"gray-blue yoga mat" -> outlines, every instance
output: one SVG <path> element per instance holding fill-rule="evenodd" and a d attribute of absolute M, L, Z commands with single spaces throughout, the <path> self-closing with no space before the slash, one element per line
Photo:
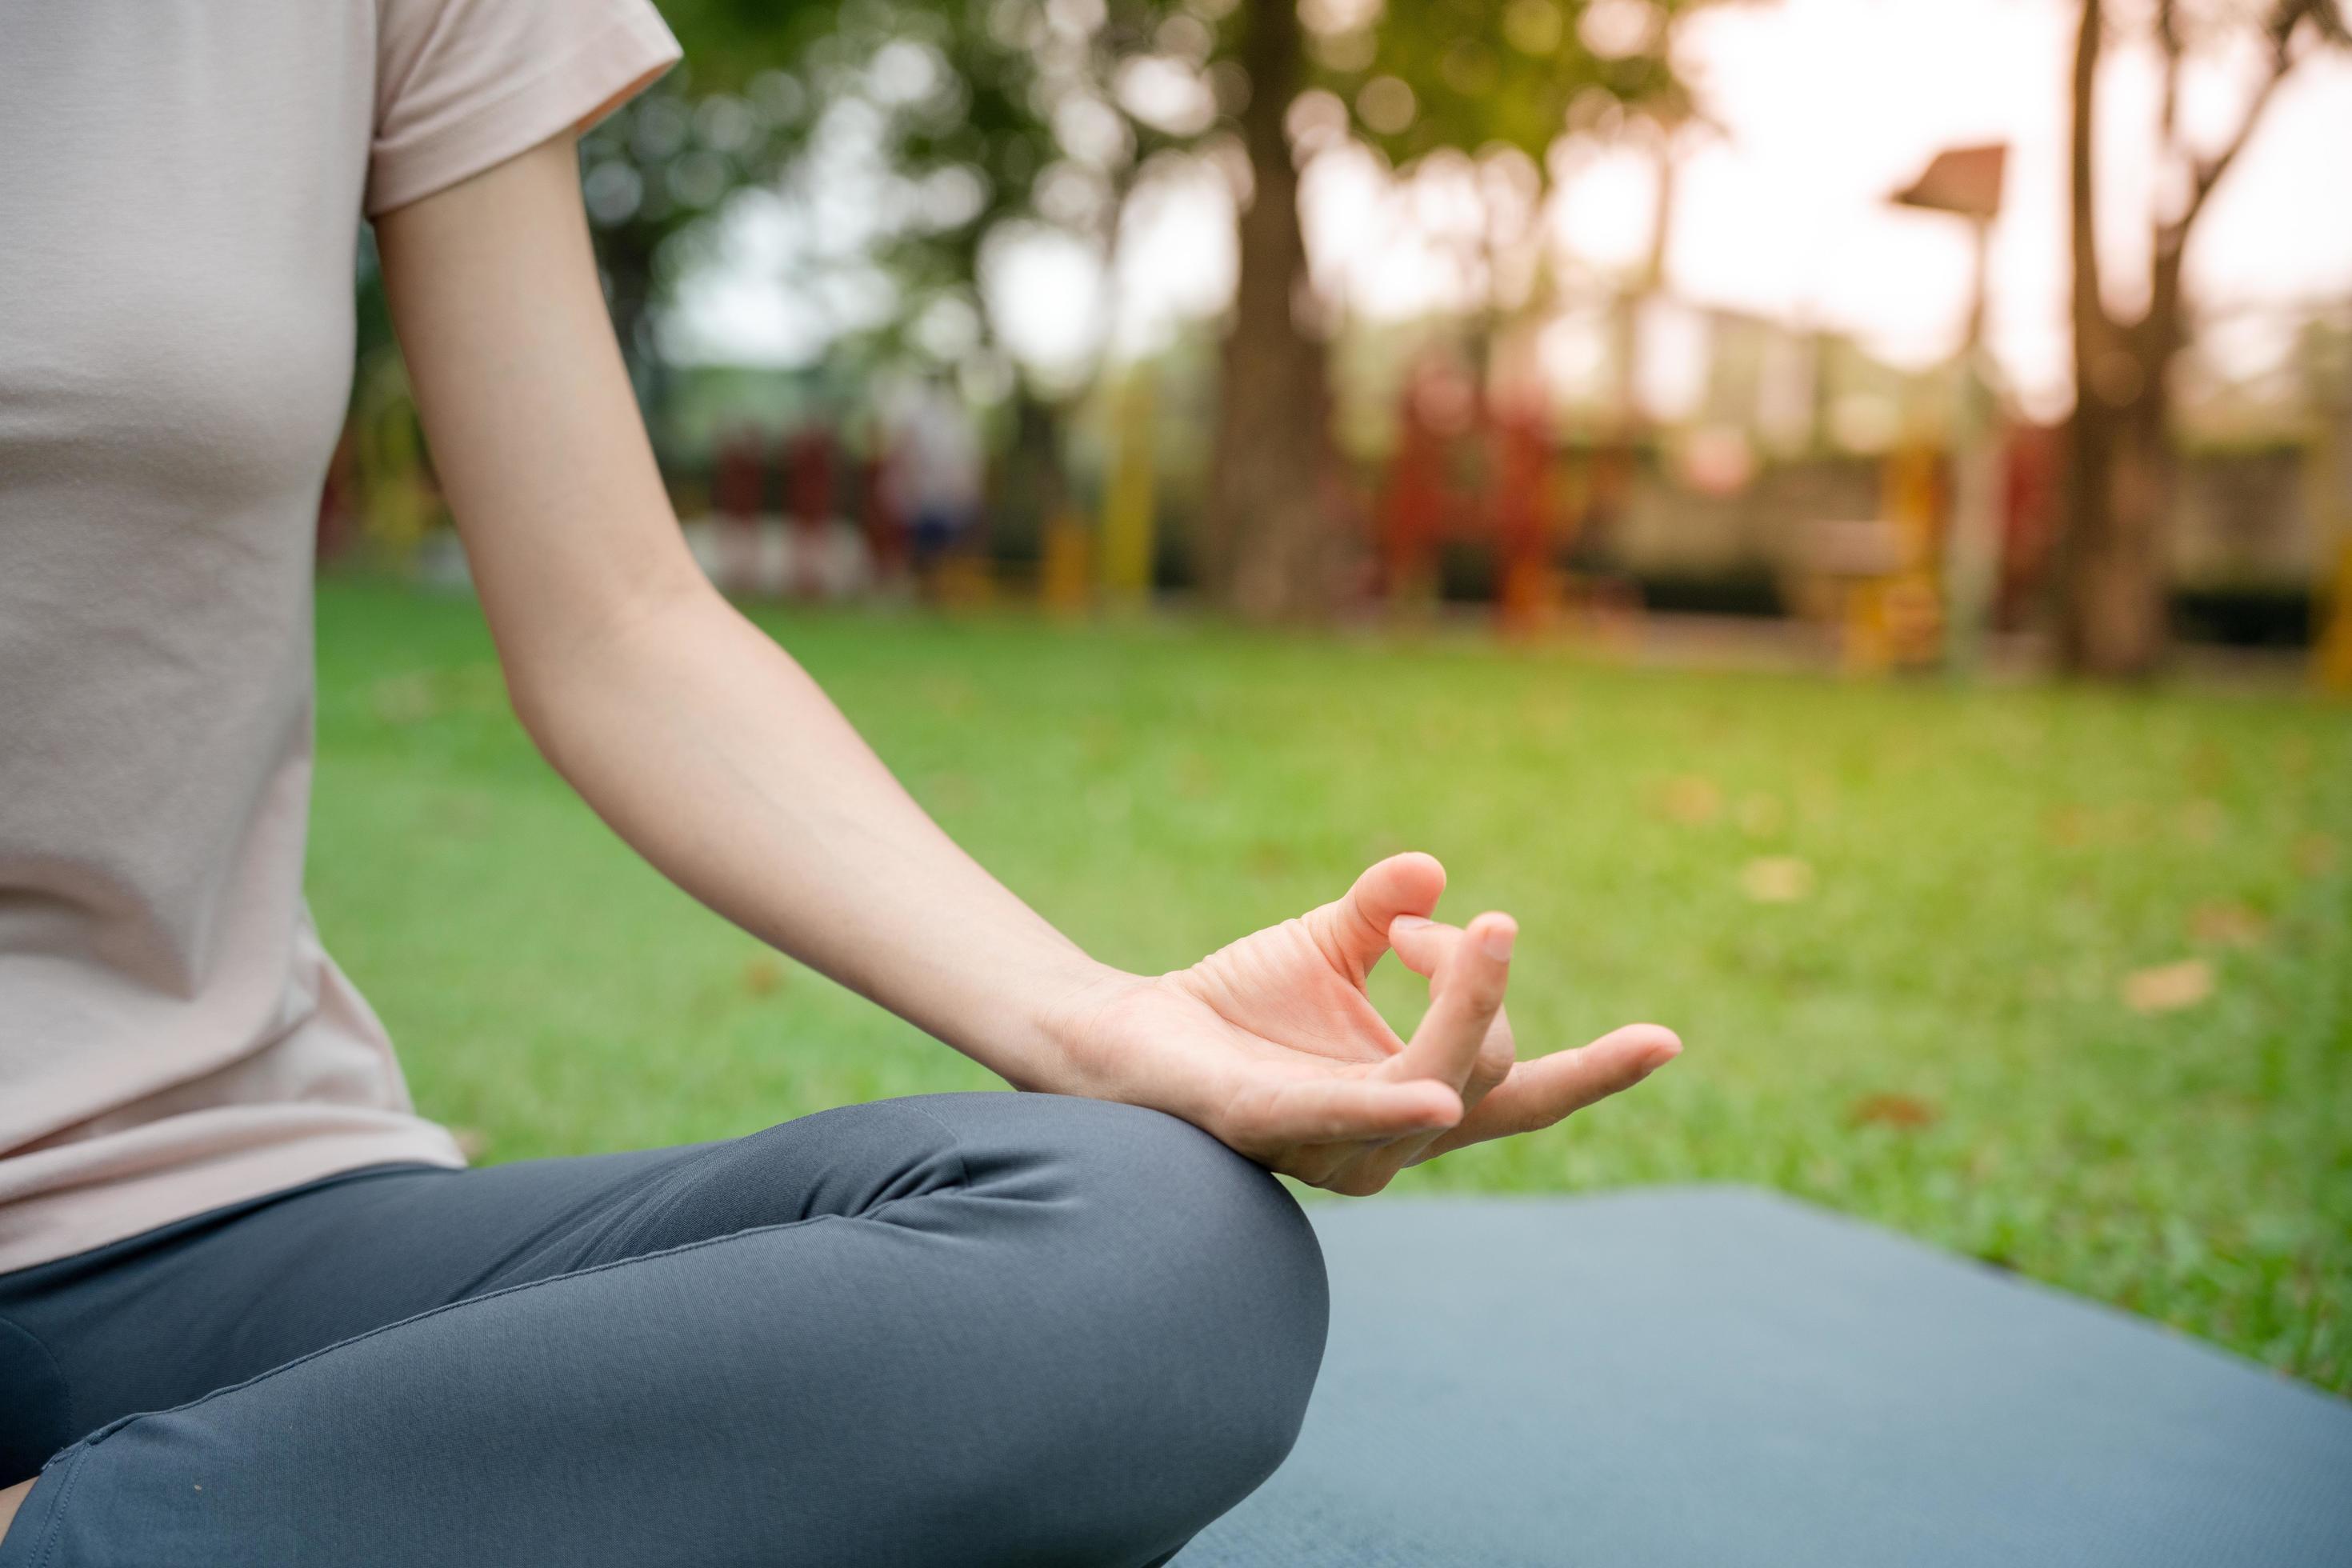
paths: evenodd
<path fill-rule="evenodd" d="M 1774 1194 L 1729 1187 L 1639 1191 L 1571 1199 L 1386 1199 L 1312 1209 L 1330 1268 L 1334 1317 L 1323 1373 L 1297 1451 L 1267 1484 L 1178 1556 L 1176 1568 L 1342 1568 L 1686 1564 L 1706 1568 L 2063 1564 L 2074 1568 L 2352 1565 L 2352 1405 L 2163 1328 Z"/>

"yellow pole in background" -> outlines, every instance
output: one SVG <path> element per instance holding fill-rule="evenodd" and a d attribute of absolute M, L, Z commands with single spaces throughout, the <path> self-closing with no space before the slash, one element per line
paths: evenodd
<path fill-rule="evenodd" d="M 2322 590 L 2326 596 L 2321 611 L 2326 621 L 2315 651 L 2315 673 L 2323 689 L 2352 694 L 2352 530 L 2340 512 L 2336 527 L 2337 537 L 2333 581 Z"/>
<path fill-rule="evenodd" d="M 1923 436 L 1906 437 L 1885 459 L 1883 513 L 1896 531 L 1901 560 L 1896 571 L 1875 586 L 1873 606 L 1880 665 L 1916 670 L 1935 665 L 1942 655 L 1943 605 L 1938 583 L 1939 530 L 1939 451 Z"/>
<path fill-rule="evenodd" d="M 1087 609 L 1089 600 L 1088 568 L 1090 552 L 1088 532 L 1079 513 L 1065 508 L 1050 515 L 1045 523 L 1041 575 L 1041 601 L 1049 611 L 1062 615 L 1075 615 Z"/>
<path fill-rule="evenodd" d="M 1138 605 L 1148 599 L 1152 583 L 1155 488 L 1154 388 L 1150 367 L 1140 363 L 1131 368 L 1114 399 L 1114 452 L 1106 486 L 1101 532 L 1101 581 L 1108 600 L 1116 604 Z"/>

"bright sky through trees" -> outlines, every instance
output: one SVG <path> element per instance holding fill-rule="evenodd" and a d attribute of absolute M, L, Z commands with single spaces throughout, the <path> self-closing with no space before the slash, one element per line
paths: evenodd
<path fill-rule="evenodd" d="M 1952 352 L 1962 326 L 1969 279 L 1968 243 L 1958 223 L 1885 204 L 1941 146 L 1997 139 L 2012 144 L 2006 211 L 1994 231 L 1990 340 L 2028 410 L 2049 417 L 2066 407 L 2065 84 L 2075 11 L 2073 0 L 1780 0 L 1704 10 L 1687 21 L 1676 54 L 1717 129 L 1690 128 L 1682 142 L 1667 279 L 1682 300 L 1851 331 L 1890 360 L 1925 365 Z M 2352 59 L 2306 61 L 2279 93 L 2254 141 L 2223 185 L 2190 255 L 2191 296 L 2217 318 L 2202 346 L 2231 374 L 2257 373 L 2287 347 L 2293 306 L 2352 297 Z M 1360 315 L 1393 319 L 1460 305 L 1470 293 L 1443 226 L 1463 221 L 1464 192 L 1401 189 L 1367 153 L 1341 149 L 1311 163 L 1301 198 L 1318 283 Z M 843 232 L 817 242 L 782 207 L 752 204 L 737 218 L 719 261 L 684 289 L 675 344 L 692 357 L 793 363 L 813 358 L 845 300 L 781 298 L 774 279 L 811 249 L 839 252 Z M 1212 169 L 1197 166 L 1147 184 L 1121 249 L 1118 344 L 1127 353 L 1156 348 L 1181 320 L 1216 310 L 1230 295 L 1234 267 L 1230 197 Z M 1044 363 L 1084 357 L 1099 278 L 1081 248 L 1042 240 L 1004 247 L 984 285 L 1015 351 Z M 1555 221 L 1565 258 L 1601 273 L 1632 267 L 1646 244 L 1656 187 L 1646 153 L 1570 142 Z M 2103 245 L 2145 245 L 2158 82 L 2153 51 L 2126 45 L 2110 51 L 2102 100 Z M 2186 83 L 2186 122 L 2223 133 L 2242 100 L 2252 58 L 2203 61 Z M 1670 331 L 1651 334 L 1645 388 L 1671 405 L 1703 341 Z M 856 159 L 835 157 L 815 204 L 838 219 L 856 212 Z M 1574 333 L 1555 334 L 1554 374 L 1572 383 L 1582 353 Z"/>

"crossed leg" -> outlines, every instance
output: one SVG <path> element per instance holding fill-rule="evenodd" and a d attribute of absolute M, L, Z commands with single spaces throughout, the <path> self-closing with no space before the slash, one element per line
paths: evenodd
<path fill-rule="evenodd" d="M 69 1421 L 112 1416 L 51 1459 L 0 1546 L 0 1568 L 108 1563 L 1154 1563 L 1270 1474 L 1293 1441 L 1319 1363 L 1327 1308 L 1319 1254 L 1299 1210 L 1267 1174 L 1183 1122 L 1130 1107 L 1045 1096 L 983 1094 L 881 1102 L 824 1113 L 726 1144 L 460 1172 L 385 1171 L 299 1193 L 110 1261 L 95 1255 L 0 1279 L 0 1313 L 43 1342 L 60 1367 Z"/>

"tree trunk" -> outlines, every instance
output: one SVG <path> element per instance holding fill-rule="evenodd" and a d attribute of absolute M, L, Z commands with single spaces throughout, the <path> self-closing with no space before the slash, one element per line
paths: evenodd
<path fill-rule="evenodd" d="M 2105 18 L 2102 0 L 2084 0 L 2072 79 L 2073 122 L 2070 144 L 2073 336 L 2075 405 L 2069 432 L 2064 526 L 2056 558 L 2057 626 L 2061 660 L 2071 672 L 2110 678 L 2135 678 L 2151 672 L 2161 654 L 2164 626 L 2157 515 L 2163 497 L 2151 474 L 2143 402 L 2151 388 L 2138 332 L 2123 330 L 2109 315 L 2102 297 L 2094 231 L 2095 81 Z"/>
<path fill-rule="evenodd" d="M 2137 679 L 2157 672 L 2167 644 L 2164 534 L 2168 458 L 2163 435 L 2129 411 L 2101 408 L 2088 417 L 2078 408 L 2073 434 L 2068 515 L 2069 537 L 2061 554 L 2060 649 L 2069 671 L 2105 679 Z"/>
<path fill-rule="evenodd" d="M 2180 232 L 2160 230 L 2149 312 L 2127 327 L 2110 317 L 2101 294 L 2093 216 L 2096 205 L 2093 151 L 2096 73 L 2104 20 L 2102 0 L 2084 0 L 2072 84 L 2071 215 L 2075 405 L 2069 433 L 2063 531 L 2055 557 L 2058 643 L 2062 663 L 2071 673 L 2131 680 L 2153 675 L 2164 658 L 2167 642 L 2165 525 L 2171 486 L 2166 382 L 2180 334 Z"/>
<path fill-rule="evenodd" d="M 1284 121 L 1302 81 L 1303 38 L 1295 0 L 1254 0 L 1240 55 L 1252 91 L 1242 121 L 1255 189 L 1239 222 L 1239 275 L 1234 319 L 1223 346 L 1220 420 L 1202 566 L 1211 591 L 1244 615 L 1259 619 L 1318 616 L 1331 608 L 1337 587 L 1337 541 L 1320 496 L 1328 441 L 1325 348 L 1297 320 L 1295 307 L 1308 287 L 1307 259 L 1297 207 L 1298 181 Z"/>

